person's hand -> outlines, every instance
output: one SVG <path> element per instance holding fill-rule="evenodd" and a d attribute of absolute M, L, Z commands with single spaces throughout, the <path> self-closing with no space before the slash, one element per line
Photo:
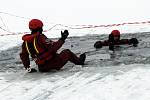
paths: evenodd
<path fill-rule="evenodd" d="M 37 70 L 33 68 L 30 68 L 30 67 L 25 70 L 29 73 L 37 72 Z"/>
<path fill-rule="evenodd" d="M 65 41 L 69 34 L 68 30 L 64 30 L 64 32 L 61 31 L 61 40 Z"/>
<path fill-rule="evenodd" d="M 94 45 L 95 48 L 102 48 L 102 42 L 101 41 L 97 41 Z"/>
<path fill-rule="evenodd" d="M 137 39 L 135 38 L 131 38 L 129 41 L 130 44 L 133 44 L 133 46 L 137 46 L 138 42 L 139 43 Z"/>

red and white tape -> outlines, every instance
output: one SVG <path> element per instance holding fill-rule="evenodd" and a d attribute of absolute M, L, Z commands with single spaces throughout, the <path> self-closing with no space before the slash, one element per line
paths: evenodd
<path fill-rule="evenodd" d="M 143 22 L 131 22 L 118 24 L 114 24 L 102 25 L 72 25 L 68 26 L 61 24 L 57 24 L 50 28 L 51 29 L 45 30 L 43 31 L 46 32 L 47 32 L 51 30 L 58 25 L 59 25 L 72 29 L 81 29 L 94 28 L 107 27 L 113 27 L 118 26 L 129 25 L 142 24 L 150 24 L 150 21 L 147 21 Z M 15 32 L 11 32 L 6 30 L 2 28 L 0 28 L 1 29 L 4 31 L 5 31 L 9 34 L 0 34 L 0 36 L 14 35 L 17 35 L 29 33 L 31 32 L 18 32 L 20 33 Z"/>

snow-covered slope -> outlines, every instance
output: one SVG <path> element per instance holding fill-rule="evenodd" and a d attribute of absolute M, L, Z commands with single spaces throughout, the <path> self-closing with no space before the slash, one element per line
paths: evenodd
<path fill-rule="evenodd" d="M 1 100 L 121 100 L 119 99 L 126 100 L 150 100 L 150 86 L 149 82 L 150 70 L 150 50 L 149 52 L 150 46 L 150 33 L 137 33 L 133 34 L 123 34 L 121 38 L 129 38 L 134 37 L 138 38 L 139 42 L 140 42 L 138 47 L 134 47 L 122 46 L 117 50 L 114 55 L 110 55 L 110 53 L 107 46 L 99 50 L 95 50 L 92 45 L 98 40 L 103 40 L 107 39 L 107 35 L 89 35 L 81 37 L 70 37 L 63 46 L 61 50 L 67 48 L 78 54 L 86 52 L 87 56 L 86 65 L 82 66 L 76 66 L 71 63 L 66 64 L 62 70 L 58 71 L 52 71 L 48 73 L 32 73 L 30 74 L 25 72 L 19 58 L 19 53 L 21 49 L 20 45 L 1 52 L 0 55 L 0 96 Z M 35 62 L 31 62 L 32 67 L 36 67 L 34 63 Z M 115 56 L 115 58 L 111 57 Z"/>

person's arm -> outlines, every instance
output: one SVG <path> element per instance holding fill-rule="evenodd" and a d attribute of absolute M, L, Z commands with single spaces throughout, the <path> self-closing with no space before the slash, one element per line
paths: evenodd
<path fill-rule="evenodd" d="M 121 39 L 120 41 L 120 45 L 127 44 L 135 46 L 139 43 L 137 39 L 136 38 L 132 38 L 130 39 Z"/>
<path fill-rule="evenodd" d="M 129 39 L 121 39 L 119 43 L 121 44 L 119 45 L 130 44 Z"/>
<path fill-rule="evenodd" d="M 56 42 L 52 41 L 49 39 L 44 35 L 43 34 L 40 38 L 40 41 L 43 43 L 40 45 L 44 45 L 45 48 L 49 50 L 49 52 L 55 52 L 56 54 L 57 50 L 59 50 L 61 48 L 64 43 L 66 38 L 67 38 L 69 34 L 68 31 L 63 31 L 65 32 L 61 32 L 61 36 L 62 35 L 60 39 L 57 41 Z"/>
<path fill-rule="evenodd" d="M 25 46 L 25 42 L 23 42 L 22 46 L 22 50 L 20 54 L 20 57 L 25 68 L 27 72 L 32 73 L 33 72 L 37 72 L 37 70 L 33 68 L 30 67 L 30 62 L 29 55 L 27 51 Z"/>
<path fill-rule="evenodd" d="M 55 42 L 48 38 L 44 35 L 42 35 L 41 37 L 40 35 L 39 42 L 40 46 L 49 51 L 50 52 L 55 52 L 56 53 L 58 49 L 60 49 L 64 43 L 64 41 L 63 41 L 59 39 L 59 40 Z"/>
<path fill-rule="evenodd" d="M 25 42 L 23 42 L 22 46 L 22 50 L 20 54 L 20 57 L 25 68 L 26 69 L 30 67 L 30 64 L 29 55 L 27 51 L 25 46 Z"/>
<path fill-rule="evenodd" d="M 61 48 L 65 41 L 62 41 L 61 39 L 57 40 L 59 41 L 53 42 L 52 46 L 52 50 L 55 52 L 57 52 L 57 50 L 59 50 Z"/>
<path fill-rule="evenodd" d="M 95 42 L 94 47 L 97 48 L 102 48 L 104 46 L 109 46 L 109 41 L 107 40 L 103 41 L 99 41 Z"/>

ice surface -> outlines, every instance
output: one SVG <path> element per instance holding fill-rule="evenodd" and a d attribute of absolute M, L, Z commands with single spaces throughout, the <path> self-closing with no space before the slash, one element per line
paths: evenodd
<path fill-rule="evenodd" d="M 138 38 L 139 42 L 138 47 L 121 46 L 118 50 L 117 48 L 114 57 L 116 58 L 110 58 L 113 56 L 108 53 L 108 47 L 103 47 L 102 49 L 96 50 L 94 49 L 93 44 L 98 40 L 106 40 L 108 35 L 89 35 L 81 37 L 72 37 L 67 39 L 66 42 L 60 51 L 65 48 L 70 49 L 78 55 L 85 52 L 87 56 L 86 65 L 82 66 L 78 66 L 71 63 L 66 64 L 62 70 L 58 71 L 52 71 L 48 73 L 38 73 L 40 72 L 30 74 L 25 72 L 22 65 L 19 57 L 19 53 L 21 49 L 20 45 L 21 41 L 16 42 L 15 40 L 11 39 L 12 37 L 3 38 L 0 43 L 0 46 L 4 48 L 2 50 L 0 53 L 0 99 L 3 100 L 150 100 L 150 77 L 149 79 L 150 73 L 150 63 L 149 50 L 150 48 L 149 43 L 150 33 L 138 33 L 134 34 L 123 34 L 121 38 L 129 38 L 134 37 Z M 32 61 L 31 66 L 36 68 L 36 65 Z M 11 43 L 17 45 L 14 47 L 12 47 Z M 101 59 L 106 58 L 108 59 Z"/>

